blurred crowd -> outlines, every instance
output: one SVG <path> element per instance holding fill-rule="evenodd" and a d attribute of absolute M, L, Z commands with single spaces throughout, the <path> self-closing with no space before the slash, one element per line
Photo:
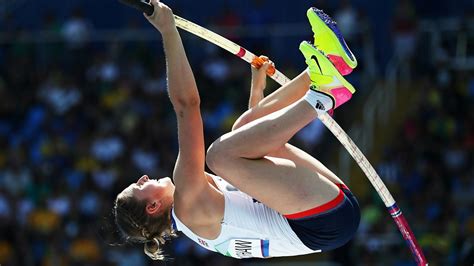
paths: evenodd
<path fill-rule="evenodd" d="M 114 198 L 125 186 L 145 173 L 153 177 L 170 176 L 177 154 L 176 121 L 166 90 L 165 62 L 159 41 L 90 41 L 96 28 L 80 9 L 76 9 L 64 22 L 49 13 L 44 16 L 40 28 L 52 34 L 54 41 L 21 40 L 29 31 L 9 29 L 8 36 L 19 41 L 0 42 L 0 265 L 242 265 L 246 263 L 207 252 L 183 237 L 175 240 L 166 247 L 170 260 L 152 263 L 143 253 L 142 247 L 125 243 L 117 236 L 111 214 Z M 412 91 L 410 105 L 405 107 L 403 99 L 396 108 L 410 108 L 400 127 L 386 123 L 396 133 L 389 143 L 384 143 L 376 168 L 403 210 L 431 265 L 473 265 L 474 258 L 474 77 L 472 68 L 452 66 L 454 45 L 448 39 L 433 56 L 425 46 L 419 25 L 421 18 L 415 1 L 405 0 L 396 5 L 388 27 L 391 52 L 409 68 L 408 78 L 400 84 Z M 248 65 L 212 46 L 196 44 L 197 40 L 184 37 L 200 92 L 207 145 L 230 128 L 233 122 L 246 108 L 250 81 L 250 70 Z M 307 261 L 324 261 L 342 265 L 414 265 L 410 254 L 397 229 L 378 196 L 372 190 L 358 196 L 362 210 L 362 222 L 357 236 L 350 244 L 336 251 L 318 255 Z M 370 25 L 370 17 L 347 1 L 338 1 L 337 7 L 321 1 L 337 21 L 347 41 L 359 59 L 360 67 L 351 79 L 361 91 L 361 97 L 353 103 L 353 111 L 364 105 L 363 96 L 372 89 L 373 83 L 383 78 L 383 71 L 378 72 L 379 79 L 366 78 L 368 56 L 364 37 L 368 32 L 360 32 L 361 24 Z M 272 18 L 262 10 L 266 1 L 254 1 L 252 10 L 244 16 L 226 7 L 209 23 L 230 28 L 248 25 L 264 25 Z M 337 149 L 324 143 L 330 136 L 319 122 L 311 124 L 292 140 L 308 152 L 319 151 L 317 158 L 328 159 L 332 155 L 318 147 Z M 240 36 L 236 30 L 235 35 L 227 32 L 227 37 L 246 44 L 256 53 L 269 53 L 280 48 Z M 285 64 L 278 68 L 291 77 L 303 69 L 302 57 L 281 59 Z M 376 69 L 390 68 L 388 61 L 376 56 Z M 357 114 L 344 114 L 344 120 L 349 120 Z M 374 47 L 379 40 L 377 33 L 373 33 Z M 269 91 L 277 86 L 271 82 Z"/>

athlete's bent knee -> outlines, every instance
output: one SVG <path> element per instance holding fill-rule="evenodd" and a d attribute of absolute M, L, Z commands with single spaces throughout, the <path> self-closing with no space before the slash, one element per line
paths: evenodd
<path fill-rule="evenodd" d="M 207 165 L 212 171 L 217 172 L 219 167 L 221 164 L 222 158 L 225 157 L 225 153 L 221 147 L 223 145 L 220 145 L 220 140 L 218 139 L 211 144 L 207 151 L 206 156 L 206 163 Z"/>

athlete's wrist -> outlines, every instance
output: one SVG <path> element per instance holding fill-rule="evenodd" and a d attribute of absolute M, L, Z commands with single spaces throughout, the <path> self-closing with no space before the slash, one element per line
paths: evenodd
<path fill-rule="evenodd" d="M 179 34 L 179 33 L 176 27 L 174 26 L 175 27 L 164 28 L 166 29 L 161 29 L 160 32 L 163 38 L 168 38 L 166 37 L 173 36 Z"/>
<path fill-rule="evenodd" d="M 264 83 L 260 83 L 256 82 L 251 85 L 251 92 L 259 93 L 263 93 L 264 89 L 265 91 L 266 84 Z"/>

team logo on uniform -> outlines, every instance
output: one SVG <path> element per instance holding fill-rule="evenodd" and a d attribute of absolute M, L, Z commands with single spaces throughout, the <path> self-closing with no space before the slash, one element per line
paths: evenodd
<path fill-rule="evenodd" d="M 201 246 L 209 247 L 209 244 L 205 241 L 199 238 L 198 239 L 199 244 L 203 245 Z"/>

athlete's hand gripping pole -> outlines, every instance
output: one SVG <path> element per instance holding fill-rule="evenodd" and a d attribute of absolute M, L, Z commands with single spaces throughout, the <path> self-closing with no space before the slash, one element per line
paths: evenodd
<path fill-rule="evenodd" d="M 361 168 L 383 201 L 393 219 L 410 249 L 414 258 L 418 265 L 428 265 L 427 261 L 418 243 L 403 214 L 380 177 L 365 156 L 342 128 L 326 113 L 322 113 L 317 116 L 322 122 L 334 135 L 341 143 Z M 258 68 L 262 66 L 264 60 L 231 41 L 209 30 L 187 20 L 175 15 L 175 20 L 176 26 L 202 38 L 228 51 L 241 58 L 255 67 Z M 143 12 L 149 16 L 153 14 L 153 6 L 141 0 L 118 0 L 123 3 L 129 5 Z M 287 77 L 277 70 L 272 66 L 267 70 L 267 74 L 278 83 L 282 85 L 290 81 Z"/>

